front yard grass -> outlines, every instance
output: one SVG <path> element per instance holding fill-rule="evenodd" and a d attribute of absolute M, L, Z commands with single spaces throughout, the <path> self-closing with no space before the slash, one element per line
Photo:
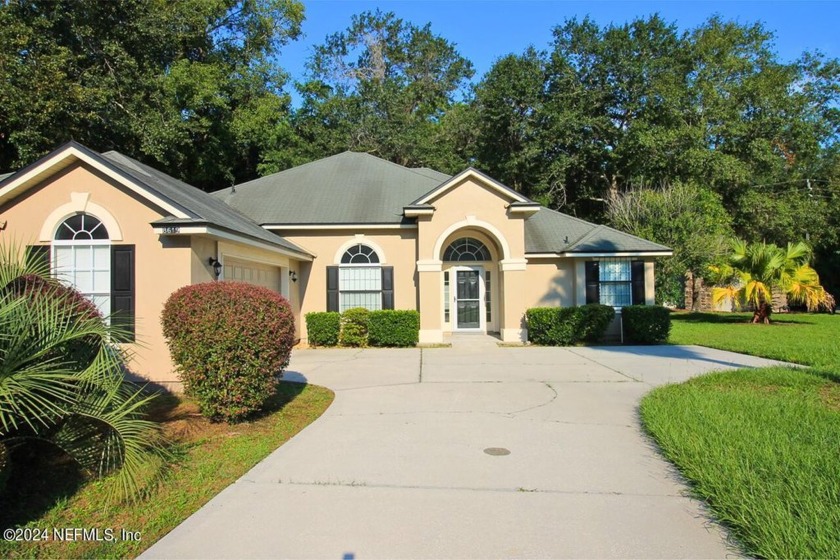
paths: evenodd
<path fill-rule="evenodd" d="M 673 344 L 694 344 L 732 351 L 831 370 L 840 374 L 840 315 L 816 314 L 773 314 L 771 325 L 749 324 L 752 313 L 672 313 L 672 326 L 669 342 Z"/>
<path fill-rule="evenodd" d="M 274 450 L 320 416 L 333 400 L 334 394 L 326 388 L 295 383 L 281 382 L 265 413 L 253 421 L 232 425 L 210 423 L 200 415 L 194 402 L 169 395 L 161 397 L 150 412 L 152 418 L 162 423 L 165 433 L 173 443 L 174 460 L 161 483 L 137 502 L 108 505 L 105 499 L 109 480 L 85 482 L 71 463 L 35 461 L 29 468 L 16 469 L 8 483 L 6 494 L 0 496 L 0 527 L 24 527 L 50 530 L 54 528 L 112 529 L 118 538 L 123 530 L 139 533 L 140 541 L 99 542 L 95 541 L 20 543 L 0 541 L 0 558 L 115 558 L 136 557 Z"/>
<path fill-rule="evenodd" d="M 681 384 L 659 387 L 641 401 L 640 412 L 644 427 L 656 440 L 665 456 L 677 465 L 698 497 L 706 501 L 714 514 L 742 544 L 747 554 L 767 558 L 840 558 L 840 391 L 840 385 L 832 375 L 781 367 L 720 372 L 702 376 Z"/>
<path fill-rule="evenodd" d="M 715 517 L 728 527 L 748 555 L 769 558 L 840 558 L 840 367 L 840 316 L 795 314 L 773 315 L 773 325 L 749 325 L 750 314 L 710 313 L 676 313 L 672 315 L 671 343 L 701 345 L 806 365 L 814 369 L 774 367 L 712 373 L 681 384 L 661 387 L 648 394 L 639 405 L 642 423 L 667 458 L 681 471 L 698 497 L 706 501 Z"/>

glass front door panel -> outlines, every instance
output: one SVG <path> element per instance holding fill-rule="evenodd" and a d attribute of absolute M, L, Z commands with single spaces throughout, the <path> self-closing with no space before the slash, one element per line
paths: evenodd
<path fill-rule="evenodd" d="M 461 329 L 480 328 L 480 318 L 481 306 L 480 291 L 479 272 L 474 270 L 457 270 L 456 280 L 457 284 L 456 291 L 457 328 Z"/>

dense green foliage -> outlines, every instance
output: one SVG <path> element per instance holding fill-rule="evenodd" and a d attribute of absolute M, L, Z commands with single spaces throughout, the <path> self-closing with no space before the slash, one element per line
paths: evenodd
<path fill-rule="evenodd" d="M 415 346 L 419 340 L 420 315 L 416 310 L 377 310 L 370 312 L 368 327 L 368 342 L 371 346 L 402 347 Z"/>
<path fill-rule="evenodd" d="M 689 307 L 698 302 L 684 302 L 684 278 L 687 271 L 700 277 L 709 265 L 717 261 L 726 251 L 726 240 L 732 237 L 731 220 L 718 194 L 706 188 L 680 183 L 660 189 L 645 189 L 629 191 L 610 200 L 608 204 L 607 216 L 611 225 L 622 231 L 671 247 L 675 254 L 671 257 L 658 258 L 656 262 L 656 299 L 658 303 Z"/>
<path fill-rule="evenodd" d="M 117 149 L 200 187 L 226 187 L 231 181 L 252 178 L 265 150 L 290 141 L 289 96 L 281 90 L 286 78 L 272 60 L 283 44 L 299 35 L 304 6 L 295 0 L 197 0 L 189 2 L 114 0 L 15 0 L 0 3 L 0 122 L 0 169 L 19 168 L 72 138 L 96 150 Z"/>
<path fill-rule="evenodd" d="M 816 314 L 776 314 L 773 324 L 756 328 L 748 324 L 752 314 L 740 313 L 672 313 L 672 328 L 669 341 L 674 344 L 696 344 L 831 370 L 840 375 L 840 339 L 837 335 L 840 330 L 840 315 Z"/>
<path fill-rule="evenodd" d="M 368 330 L 370 311 L 365 308 L 354 308 L 348 309 L 341 313 L 340 326 L 339 342 L 342 346 L 357 347 L 363 347 L 368 345 Z"/>
<path fill-rule="evenodd" d="M 662 344 L 668 341 L 671 324 L 670 311 L 666 308 L 658 306 L 634 305 L 622 307 L 622 322 L 624 333 L 624 342 L 632 344 Z"/>
<path fill-rule="evenodd" d="M 419 312 L 412 310 L 378 310 L 372 311 L 362 308 L 352 308 L 340 314 L 336 312 L 315 312 L 306 314 L 308 341 L 311 346 L 335 346 L 364 347 L 368 346 L 391 347 L 406 347 L 416 345 L 419 339 Z"/>
<path fill-rule="evenodd" d="M 125 381 L 125 358 L 112 342 L 119 334 L 107 325 L 98 311 L 83 295 L 52 278 L 46 265 L 33 262 L 20 262 L 15 247 L 5 247 L 0 255 L 0 479 L 5 479 L 14 466 L 15 453 L 25 450 L 43 456 L 46 446 L 64 454 L 87 472 L 99 476 L 118 471 L 114 490 L 121 496 L 137 494 L 149 474 L 154 474 L 158 447 L 158 426 L 142 418 L 142 409 L 150 398 Z"/>
<path fill-rule="evenodd" d="M 676 385 L 657 388 L 641 400 L 640 413 L 644 427 L 656 440 L 663 452 L 692 484 L 692 491 L 707 502 L 715 517 L 724 523 L 744 546 L 747 555 L 763 558 L 840 558 L 840 454 L 837 450 L 840 427 L 840 386 L 837 375 L 786 368 L 762 368 L 713 373 Z M 765 327 L 781 339 L 785 336 L 775 327 Z"/>
<path fill-rule="evenodd" d="M 203 414 L 212 420 L 223 420 L 229 423 L 240 421 L 260 410 L 275 390 L 278 378 L 288 364 L 295 337 L 294 316 L 287 300 L 272 290 L 243 282 L 213 282 L 186 286 L 173 293 L 166 302 L 162 314 L 163 331 L 186 392 L 198 400 Z"/>
<path fill-rule="evenodd" d="M 305 318 L 307 329 L 308 344 L 311 346 L 334 346 L 338 344 L 341 325 L 340 324 L 340 314 L 337 312 L 311 312 L 306 314 Z"/>
<path fill-rule="evenodd" d="M 302 105 L 292 109 L 279 54 L 284 43 L 299 37 L 304 5 L 294 0 L 200 0 L 162 4 L 156 0 L 70 1 L 11 0 L 0 5 L 0 171 L 24 166 L 71 137 L 99 150 L 115 148 L 208 190 L 347 150 L 365 151 L 403 165 L 457 172 L 471 164 L 542 204 L 595 222 L 610 222 L 675 248 L 675 257 L 662 262 L 656 289 L 660 302 L 681 303 L 679 267 L 697 271 L 709 256 L 702 249 L 730 229 L 745 240 L 779 244 L 807 238 L 814 249 L 815 265 L 830 292 L 840 287 L 840 214 L 835 210 L 840 200 L 840 62 L 812 52 L 784 62 L 776 52 L 772 32 L 760 24 L 726 21 L 716 16 L 685 31 L 655 15 L 603 27 L 588 18 L 554 22 L 552 44 L 503 56 L 472 85 L 473 69 L 451 40 L 389 12 L 362 12 L 313 49 L 306 76 L 295 76 Z M 634 211 L 628 222 L 611 211 L 624 195 Z"/>
<path fill-rule="evenodd" d="M 565 346 L 573 345 L 582 341 L 589 342 L 596 342 L 602 339 L 615 314 L 613 307 L 596 304 L 588 304 L 583 306 L 562 308 L 552 307 L 531 308 L 526 311 L 526 320 L 528 327 L 528 338 L 530 342 L 542 345 Z"/>

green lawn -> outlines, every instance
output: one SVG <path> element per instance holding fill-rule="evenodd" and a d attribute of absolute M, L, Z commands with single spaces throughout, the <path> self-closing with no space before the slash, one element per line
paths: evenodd
<path fill-rule="evenodd" d="M 672 318 L 672 328 L 669 342 L 676 344 L 695 344 L 828 369 L 840 374 L 840 315 L 816 314 L 774 314 L 770 325 L 753 324 L 747 323 L 752 314 L 738 313 L 673 313 Z"/>
<path fill-rule="evenodd" d="M 150 416 L 162 423 L 165 433 L 173 442 L 174 461 L 161 483 L 138 502 L 108 505 L 105 498 L 109 480 L 85 482 L 71 464 L 59 461 L 48 463 L 40 461 L 16 470 L 8 482 L 6 494 L 0 496 L 0 528 L 23 527 L 34 529 L 88 528 L 111 529 L 119 542 L 98 542 L 87 539 L 76 542 L 19 543 L 0 541 L 0 558 L 133 558 L 149 547 L 274 450 L 320 416 L 333 400 L 333 392 L 322 387 L 282 382 L 263 416 L 252 421 L 233 425 L 210 423 L 200 415 L 194 402 L 167 396 L 160 399 Z M 119 540 L 122 529 L 137 534 L 140 540 Z"/>
<path fill-rule="evenodd" d="M 810 369 L 778 367 L 740 370 L 708 374 L 681 384 L 661 387 L 646 395 L 640 406 L 641 421 L 665 454 L 686 477 L 696 495 L 707 502 L 716 518 L 727 526 L 749 555 L 770 558 L 840 558 L 840 371 L 840 315 L 776 315 L 772 325 L 751 325 L 747 314 L 692 314 L 674 313 L 671 343 L 701 345 L 814 366 Z"/>

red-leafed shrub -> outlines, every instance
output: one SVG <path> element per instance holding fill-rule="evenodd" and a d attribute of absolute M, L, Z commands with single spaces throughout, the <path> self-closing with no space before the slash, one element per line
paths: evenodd
<path fill-rule="evenodd" d="M 265 288 L 241 282 L 215 282 L 186 286 L 173 293 L 165 304 L 162 316 L 163 331 L 187 394 L 197 398 L 203 414 L 213 420 L 236 422 L 259 410 L 275 391 L 277 379 L 287 365 L 295 338 L 294 318 L 288 301 L 277 293 Z"/>

